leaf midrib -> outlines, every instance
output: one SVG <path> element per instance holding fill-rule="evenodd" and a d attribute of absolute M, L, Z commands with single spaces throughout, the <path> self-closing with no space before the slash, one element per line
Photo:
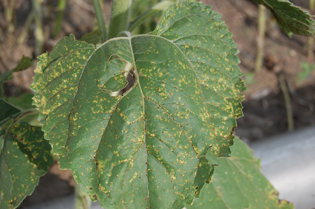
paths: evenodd
<path fill-rule="evenodd" d="M 195 75 L 197 80 L 199 81 L 199 79 L 190 60 L 178 46 L 173 42 L 166 38 L 162 37 L 158 35 L 154 35 L 150 34 L 151 35 L 138 35 L 131 37 L 122 37 L 116 38 L 113 40 L 121 39 L 126 40 L 126 38 L 129 42 L 130 48 L 130 52 L 132 56 L 133 64 L 135 71 L 137 82 L 132 88 L 135 88 L 136 85 L 139 85 L 139 89 L 142 97 L 142 113 L 144 133 L 143 132 L 144 142 L 146 145 L 146 133 L 145 112 L 146 112 L 145 107 L 145 98 L 140 82 L 140 78 L 136 63 L 134 56 L 133 50 L 132 43 L 131 39 L 133 38 L 146 36 L 149 37 L 154 37 L 158 39 L 162 39 L 168 42 L 175 47 L 179 51 L 189 64 Z M 87 64 L 91 58 L 97 50 L 98 49 L 108 43 L 110 40 L 101 45 L 91 53 L 89 57 L 85 63 L 82 71 L 79 77 L 78 87 L 80 85 L 82 76 L 87 68 Z M 79 88 L 77 88 L 73 97 L 71 100 L 71 108 L 69 112 L 68 119 L 69 123 L 68 128 L 68 137 L 66 142 L 66 146 L 67 146 L 70 136 L 70 132 L 69 131 L 71 120 L 70 121 L 70 116 L 73 110 L 73 103 L 77 96 L 77 93 Z M 198 85 L 199 89 L 202 93 L 203 102 L 202 102 L 206 109 L 208 115 L 210 115 L 209 112 L 206 102 L 206 99 L 200 83 L 198 81 Z M 146 149 L 146 154 L 145 158 L 146 162 L 148 158 L 148 152 Z M 148 188 L 147 187 L 148 195 L 148 196 L 150 200 L 149 188 Z M 140 143 L 139 146 L 137 152 L 141 146 L 144 143 Z M 110 114 L 114 112 L 116 108 L 113 108 L 113 109 Z M 148 168 L 147 166 L 146 169 L 146 173 L 147 175 Z M 149 182 L 147 180 L 147 186 L 149 187 Z M 121 97 L 121 99 L 125 96 L 129 94 L 126 94 Z M 99 149 L 99 145 L 97 145 L 97 150 Z M 103 132 L 104 135 L 107 125 L 105 129 Z M 122 100 L 120 100 L 116 102 L 118 103 Z M 100 139 L 99 143 L 103 140 L 101 139 Z M 195 154 L 198 155 L 197 154 L 194 149 Z M 67 151 L 67 156 L 69 152 Z M 150 201 L 149 202 L 148 200 L 149 204 L 150 206 Z M 185 136 L 187 137 L 186 133 Z M 135 156 L 134 154 L 133 157 Z"/>

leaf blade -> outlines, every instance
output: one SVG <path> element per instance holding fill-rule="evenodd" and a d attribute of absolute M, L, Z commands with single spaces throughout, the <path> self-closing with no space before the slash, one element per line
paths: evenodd
<path fill-rule="evenodd" d="M 204 208 L 210 205 L 215 208 L 256 208 L 262 206 L 265 208 L 293 208 L 293 205 L 285 201 L 279 202 L 278 193 L 263 175 L 260 171 L 260 165 L 259 160 L 254 157 L 249 147 L 238 138 L 236 136 L 234 145 L 232 148 L 232 153 L 230 158 L 219 158 L 214 156 L 210 153 L 207 154 L 207 159 L 212 163 L 218 164 L 219 166 L 215 167 L 215 171 L 210 184 L 207 184 L 201 192 L 200 196 L 191 206 L 187 206 L 188 209 Z"/>
<path fill-rule="evenodd" d="M 52 163 L 53 159 L 50 153 L 50 146 L 48 142 L 44 140 L 43 133 L 40 129 L 40 127 L 33 127 L 24 122 L 13 124 L 8 130 L 7 132 L 3 131 L 0 137 L 1 146 L 0 159 L 0 184 L 1 204 L 3 204 L 5 208 L 16 208 L 26 196 L 31 194 L 33 192 L 39 181 L 39 177 L 45 174 Z"/>
<path fill-rule="evenodd" d="M 2 111 L 1 110 L 0 117 L 0 126 L 1 126 L 5 123 L 11 118 L 13 119 L 13 118 L 17 117 L 18 114 L 21 113 L 21 110 L 15 107 L 11 104 L 5 100 L 1 98 L 0 99 L 0 107 Z"/>
<path fill-rule="evenodd" d="M 214 87 L 216 82 L 211 83 L 208 89 L 201 82 L 211 82 L 195 72 L 196 65 L 191 65 L 189 54 L 196 50 L 185 51 L 179 42 L 175 43 L 170 37 L 152 33 L 152 34 L 129 37 L 114 38 L 95 48 L 91 45 L 76 41 L 73 36 L 63 39 L 50 54 L 42 55 L 32 87 L 35 92 L 34 102 L 42 114 L 42 122 L 45 136 L 53 146 L 53 152 L 59 154 L 61 167 L 72 169 L 75 178 L 93 198 L 97 198 L 104 207 L 113 208 L 145 208 L 150 207 L 181 208 L 192 201 L 195 190 L 195 179 L 198 169 L 206 173 L 212 166 L 199 169 L 199 158 L 207 153 L 209 149 L 216 155 L 227 155 L 233 138 L 232 133 L 236 118 L 241 115 L 240 92 L 245 89 L 239 77 L 241 74 L 236 66 L 239 62 L 236 56 L 235 44 L 225 50 L 227 59 L 221 58 L 235 73 L 225 77 L 229 82 L 221 89 L 232 98 L 216 96 L 219 92 L 213 93 L 210 88 Z M 124 94 L 114 97 L 110 95 L 113 86 L 111 82 L 119 79 L 126 73 L 125 62 L 132 65 L 136 83 Z M 182 3 L 170 8 L 171 13 L 185 11 L 189 14 L 190 4 Z M 216 21 L 209 17 L 210 8 L 193 3 L 193 10 L 207 9 L 207 13 L 200 18 Z M 222 26 L 224 35 L 219 37 L 232 43 L 227 28 Z M 206 64 L 203 73 L 210 77 L 215 75 Z M 199 50 L 195 53 L 207 60 L 206 49 Z M 216 118 L 209 113 L 209 108 L 218 108 L 212 111 L 224 116 Z M 207 97 L 215 99 L 218 105 L 209 106 Z M 224 71 L 225 67 L 217 66 L 219 72 Z M 204 186 L 199 181 L 197 185 Z M 157 187 L 160 183 L 164 187 Z"/>
<path fill-rule="evenodd" d="M 254 0 L 257 4 L 261 4 L 265 6 L 269 9 L 276 19 L 281 29 L 290 36 L 294 33 L 296 34 L 308 36 L 314 36 L 315 28 L 315 22 L 309 14 L 301 9 L 300 7 L 295 6 L 290 2 L 286 0 L 276 1 L 278 0 Z"/>

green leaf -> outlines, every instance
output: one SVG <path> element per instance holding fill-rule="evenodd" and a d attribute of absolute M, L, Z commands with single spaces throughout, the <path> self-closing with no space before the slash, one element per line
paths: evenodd
<path fill-rule="evenodd" d="M 207 154 L 207 158 L 211 163 L 219 165 L 213 169 L 215 170 L 210 184 L 205 185 L 199 198 L 194 201 L 193 205 L 185 207 L 188 209 L 218 208 L 222 209 L 229 208 L 268 208 L 272 209 L 279 208 L 293 208 L 293 205 L 283 200 L 279 205 L 278 193 L 260 172 L 260 166 L 259 161 L 253 155 L 249 147 L 238 138 L 234 138 L 235 145 L 231 147 L 232 155 L 228 158 L 219 158 L 214 156 L 210 153 Z"/>
<path fill-rule="evenodd" d="M 34 105 L 32 105 L 32 101 L 33 101 L 32 99 L 34 95 L 30 93 L 25 93 L 17 97 L 11 97 L 5 98 L 9 101 L 8 102 L 20 108 L 21 109 L 25 110 L 26 109 L 34 108 Z"/>
<path fill-rule="evenodd" d="M 80 40 L 82 41 L 86 41 L 87 43 L 91 43 L 97 45 L 95 44 L 101 43 L 101 33 L 98 27 L 97 29 L 96 29 L 93 31 L 84 35 Z"/>
<path fill-rule="evenodd" d="M 306 62 L 301 62 L 300 65 L 302 70 L 298 73 L 297 74 L 297 83 L 300 84 L 304 82 L 312 73 L 315 69 L 315 65 L 314 64 L 310 64 Z"/>
<path fill-rule="evenodd" d="M 31 125 L 35 126 L 39 126 L 40 125 L 38 119 L 39 112 L 37 111 L 31 103 L 32 103 L 32 99 L 33 95 L 28 93 L 26 93 L 18 97 L 10 97 L 5 100 L 1 98 L 0 99 L 0 109 L 2 110 L 0 113 L 0 128 L 5 129 L 13 123 L 13 122 L 22 121 L 28 122 Z"/>
<path fill-rule="evenodd" d="M 28 57 L 23 56 L 23 57 L 19 62 L 17 66 L 9 71 L 7 71 L 1 74 L 0 77 L 0 98 L 3 98 L 4 96 L 3 84 L 7 81 L 12 79 L 12 74 L 13 72 L 17 72 L 22 71 L 28 68 L 32 65 L 32 59 Z"/>
<path fill-rule="evenodd" d="M 45 136 L 53 146 L 53 152 L 60 155 L 60 163 L 62 168 L 72 169 L 75 178 L 92 197 L 98 199 L 103 207 L 110 208 L 183 208 L 186 202 L 191 203 L 196 191 L 196 185 L 202 186 L 211 174 L 212 165 L 205 162 L 203 157 L 208 151 L 216 156 L 229 156 L 229 146 L 233 144 L 233 130 L 236 125 L 235 119 L 242 115 L 241 104 L 243 97 L 240 93 L 245 87 L 241 78 L 242 74 L 238 67 L 237 49 L 226 26 L 217 13 L 199 3 L 178 3 L 165 10 L 164 16 L 152 34 L 114 38 L 97 47 L 84 42 L 76 41 L 72 35 L 61 40 L 50 54 L 45 53 L 41 56 L 32 88 L 35 92 L 34 101 L 40 112 Z M 132 65 L 131 72 L 135 79 L 134 84 L 126 88 L 123 95 L 112 96 L 114 91 L 125 86 L 124 76 L 130 69 L 128 65 Z"/>
<path fill-rule="evenodd" d="M 12 119 L 18 116 L 21 111 L 21 110 L 9 103 L 5 100 L 1 98 L 0 99 L 0 110 L 1 108 L 0 115 L 0 126 L 2 126 L 7 121 L 12 118 Z"/>
<path fill-rule="evenodd" d="M 277 21 L 281 29 L 290 36 L 294 33 L 296 34 L 308 36 L 314 36 L 315 28 L 315 22 L 310 15 L 299 7 L 294 6 L 292 3 L 287 0 L 254 0 L 257 4 L 261 4 L 268 8 L 272 14 L 273 14 Z"/>
<path fill-rule="evenodd" d="M 54 162 L 50 152 L 51 148 L 48 142 L 44 139 L 43 134 L 39 127 L 33 127 L 24 122 L 20 123 L 16 123 L 11 126 L 8 131 L 0 130 L 0 173 L 0 204 L 1 208 L 16 208 L 26 196 L 31 194 L 39 181 L 39 177 L 46 173 L 49 167 Z"/>
<path fill-rule="evenodd" d="M 160 19 L 162 15 L 161 8 L 161 4 L 165 9 L 165 5 L 172 3 L 170 1 L 152 0 L 134 0 L 132 3 L 130 13 L 130 17 L 132 21 L 129 24 L 129 31 L 134 31 L 135 34 L 142 34 L 150 32 L 154 30 L 156 26 L 156 19 Z M 158 8 L 156 8 L 157 6 L 158 4 Z M 164 3 L 159 3 L 162 2 Z"/>
<path fill-rule="evenodd" d="M 14 115 L 17 116 L 15 117 L 20 116 L 18 121 L 24 121 L 29 123 L 30 125 L 35 126 L 40 126 L 38 119 L 38 114 L 40 113 L 36 110 L 34 105 L 32 105 L 32 99 L 34 95 L 30 93 L 25 93 L 17 97 L 10 97 L 6 98 L 10 104 L 11 105 L 12 105 L 23 111 L 24 112 L 20 112 L 21 114 Z M 1 121 L 0 123 L 1 125 Z"/>
<path fill-rule="evenodd" d="M 21 59 L 16 67 L 12 69 L 14 73 L 15 72 L 19 72 L 25 70 L 30 67 L 32 66 L 32 59 L 29 57 L 27 57 L 23 55 L 22 59 Z"/>

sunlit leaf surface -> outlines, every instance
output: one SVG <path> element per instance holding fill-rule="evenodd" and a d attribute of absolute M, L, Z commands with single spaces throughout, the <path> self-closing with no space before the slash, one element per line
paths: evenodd
<path fill-rule="evenodd" d="M 95 48 L 94 45 L 74 40 L 73 36 L 67 37 L 60 41 L 51 53 L 42 54 L 32 87 L 35 92 L 34 101 L 42 115 L 42 122 L 45 136 L 53 146 L 53 152 L 60 155 L 60 163 L 62 168 L 72 169 L 75 179 L 81 184 L 93 199 L 98 199 L 105 208 L 181 208 L 198 196 L 198 191 L 211 176 L 212 167 L 203 156 L 209 152 L 216 156 L 228 156 L 230 152 L 229 148 L 233 143 L 232 129 L 237 125 L 235 119 L 242 116 L 241 103 L 243 98 L 239 93 L 246 89 L 241 78 L 242 74 L 238 67 L 237 49 L 225 24 L 220 19 L 220 15 L 207 6 L 197 3 L 179 3 L 167 9 L 156 29 L 152 34 L 114 38 Z M 128 70 L 134 78 L 134 83 L 125 79 Z M 120 89 L 124 89 L 120 95 L 116 94 Z"/>
<path fill-rule="evenodd" d="M 0 128 L 0 205 L 1 209 L 16 208 L 26 196 L 31 194 L 33 192 L 39 181 L 39 177 L 46 173 L 53 160 L 52 156 L 50 153 L 51 148 L 48 142 L 44 138 L 43 133 L 40 127 L 33 127 L 24 122 L 14 124 L 6 131 Z"/>

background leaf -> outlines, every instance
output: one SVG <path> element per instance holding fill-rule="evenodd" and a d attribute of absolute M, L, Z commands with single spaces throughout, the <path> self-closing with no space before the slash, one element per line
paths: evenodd
<path fill-rule="evenodd" d="M 82 36 L 80 40 L 82 41 L 86 41 L 87 43 L 91 43 L 95 45 L 99 43 L 101 43 L 101 33 L 99 29 L 100 28 L 97 28 L 95 29 L 91 32 L 86 34 L 83 36 Z"/>
<path fill-rule="evenodd" d="M 35 107 L 32 103 L 33 100 L 32 99 L 34 95 L 30 93 L 23 93 L 23 94 L 17 97 L 10 97 L 6 98 L 8 102 L 18 107 L 23 110 L 33 108 Z"/>
<path fill-rule="evenodd" d="M 0 110 L 1 108 L 0 117 L 0 126 L 1 126 L 5 123 L 11 118 L 13 119 L 14 118 L 18 116 L 21 111 L 21 110 L 16 107 L 15 107 L 11 104 L 5 100 L 1 98 L 0 99 Z"/>
<path fill-rule="evenodd" d="M 234 42 L 219 14 L 212 11 L 210 7 L 195 3 L 181 3 L 172 6 L 166 11 L 156 30 L 151 34 L 111 39 L 97 48 L 84 42 L 76 41 L 72 35 L 60 41 L 52 52 L 41 56 L 32 88 L 35 92 L 34 101 L 42 115 L 42 122 L 45 136 L 53 146 L 53 152 L 60 155 L 60 163 L 62 168 L 72 169 L 75 178 L 93 198 L 97 198 L 105 208 L 183 208 L 186 202 L 191 203 L 196 191 L 196 184 L 203 186 L 203 182 L 210 177 L 212 166 L 202 158 L 209 150 L 214 156 L 229 156 L 229 146 L 233 144 L 233 129 L 236 125 L 235 119 L 242 115 L 240 102 L 244 99 L 239 93 L 246 89 L 241 78 L 242 74 L 237 66 L 239 62 Z M 118 87 L 122 87 L 121 78 L 126 72 L 126 63 L 132 64 L 136 83 L 121 96 L 113 97 L 109 93 Z M 195 180 L 196 175 L 202 179 Z M 204 166 L 200 166 L 202 162 L 206 162 Z M 117 85 L 112 84 L 117 80 Z"/>
<path fill-rule="evenodd" d="M 51 148 L 48 142 L 44 138 L 40 127 L 33 127 L 24 122 L 16 123 L 11 126 L 7 132 L 1 129 L 0 140 L 1 149 L 0 152 L 0 195 L 1 199 L 0 201 L 1 209 L 12 208 L 16 208 L 26 196 L 31 194 L 37 185 L 40 177 L 48 171 L 49 166 L 53 163 L 53 159 L 50 153 Z"/>
<path fill-rule="evenodd" d="M 130 17 L 132 21 L 131 21 L 129 25 L 133 25 L 133 23 L 137 21 L 138 18 L 140 18 L 152 9 L 152 7 L 153 7 L 160 2 L 162 1 L 160 0 L 135 0 L 132 2 L 131 9 L 130 13 L 131 11 Z M 154 30 L 157 24 L 157 19 L 160 19 L 161 15 L 162 12 L 159 12 L 153 16 L 150 17 L 137 28 L 134 33 L 137 34 L 142 34 L 150 32 Z"/>
<path fill-rule="evenodd" d="M 23 57 L 19 62 L 17 66 L 9 71 L 7 71 L 1 74 L 0 77 L 0 98 L 3 98 L 4 96 L 3 84 L 7 81 L 12 79 L 12 74 L 13 72 L 17 72 L 22 71 L 28 68 L 32 65 L 32 59 L 28 57 L 23 56 Z"/>
<path fill-rule="evenodd" d="M 310 14 L 305 11 L 304 11 L 299 7 L 294 6 L 292 3 L 287 0 L 254 0 L 257 4 L 261 4 L 268 8 L 272 14 L 273 14 L 277 21 L 281 29 L 290 36 L 294 33 L 296 34 L 308 36 L 314 36 L 315 28 L 315 22 L 310 15 Z"/>
<path fill-rule="evenodd" d="M 192 205 L 187 207 L 187 209 L 212 208 L 218 208 L 222 209 L 229 208 L 268 208 L 272 209 L 279 208 L 293 208 L 293 205 L 283 200 L 280 204 L 278 198 L 278 193 L 263 175 L 260 171 L 260 166 L 259 161 L 253 156 L 252 152 L 248 146 L 238 138 L 234 139 L 235 144 L 231 148 L 232 153 L 230 158 L 219 158 L 214 156 L 209 153 L 207 154 L 207 158 L 211 163 L 219 165 L 213 169 L 215 170 L 210 184 L 205 185 L 203 190 L 201 192 L 200 198 L 196 199 Z"/>

